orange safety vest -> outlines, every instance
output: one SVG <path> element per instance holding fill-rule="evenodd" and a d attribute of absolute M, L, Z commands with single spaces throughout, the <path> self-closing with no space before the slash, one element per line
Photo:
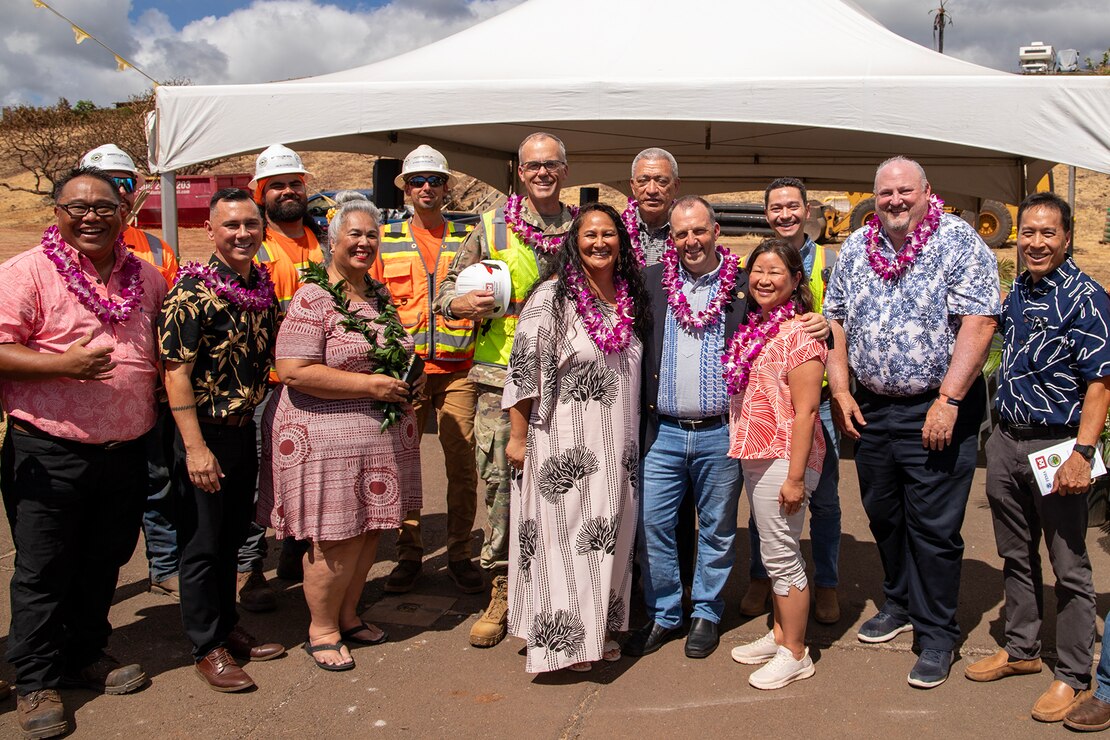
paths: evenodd
<path fill-rule="evenodd" d="M 153 265 L 159 272 L 169 287 L 173 286 L 177 276 L 178 264 L 176 257 L 171 247 L 156 236 L 129 224 L 123 232 L 123 240 L 126 247 L 136 256 Z"/>
<path fill-rule="evenodd" d="M 265 240 L 260 248 L 254 259 L 256 263 L 265 265 L 269 271 L 279 306 L 280 314 L 284 316 L 293 295 L 301 285 L 300 273 L 290 258 L 282 248 L 269 240 Z"/>
<path fill-rule="evenodd" d="M 436 288 L 445 277 L 449 266 L 473 227 L 447 220 L 435 265 L 426 265 L 410 228 L 410 219 L 401 222 L 383 225 L 380 234 L 379 258 L 382 280 L 390 293 L 402 324 L 414 339 L 416 353 L 430 360 L 460 361 L 471 359 L 474 349 L 474 322 L 463 319 L 453 320 L 434 313 L 432 307 Z"/>

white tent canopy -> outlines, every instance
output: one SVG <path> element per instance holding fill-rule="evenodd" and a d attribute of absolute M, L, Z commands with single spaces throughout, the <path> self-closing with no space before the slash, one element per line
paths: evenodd
<path fill-rule="evenodd" d="M 940 55 L 893 34 L 853 5 L 837 0 L 781 0 L 756 3 L 707 0 L 530 0 L 498 16 L 420 49 L 348 71 L 282 83 L 158 88 L 150 158 L 153 170 L 168 171 L 209 159 L 256 151 L 278 141 L 296 149 L 359 152 L 401 158 L 421 142 L 443 150 L 452 166 L 504 190 L 510 187 L 517 143 L 531 131 L 550 130 L 567 144 L 571 184 L 604 183 L 627 190 L 630 161 L 640 149 L 655 145 L 667 148 L 679 160 L 684 192 L 703 193 L 759 188 L 778 175 L 801 176 L 812 188 L 870 190 L 875 165 L 892 154 L 909 155 L 924 164 L 934 188 L 943 193 L 1018 202 L 1026 188 L 1057 162 L 1110 173 L 1110 77 L 1014 76 Z M 340 28 L 334 42 L 345 43 Z"/>

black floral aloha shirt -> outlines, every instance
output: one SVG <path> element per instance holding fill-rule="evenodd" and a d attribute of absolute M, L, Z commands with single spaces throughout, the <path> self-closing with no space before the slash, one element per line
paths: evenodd
<path fill-rule="evenodd" d="M 251 414 L 265 396 L 269 371 L 272 363 L 278 323 L 278 307 L 276 302 L 268 309 L 258 312 L 247 311 L 226 300 L 196 277 L 184 276 L 175 284 L 166 297 L 158 324 L 158 340 L 163 361 L 187 364 L 193 363 L 192 382 L 199 418 Z M 209 261 L 220 277 L 229 277 L 244 286 L 241 277 L 213 255 Z M 247 288 L 252 289 L 258 285 L 259 268 L 252 263 Z"/>

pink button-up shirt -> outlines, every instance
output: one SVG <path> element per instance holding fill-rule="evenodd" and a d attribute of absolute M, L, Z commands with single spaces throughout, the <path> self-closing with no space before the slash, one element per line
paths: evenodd
<path fill-rule="evenodd" d="M 159 383 L 155 326 L 168 286 L 155 267 L 141 261 L 143 295 L 140 305 L 124 323 L 104 323 L 69 291 L 63 278 L 40 246 L 22 253 L 0 265 L 0 286 L 5 294 L 0 301 L 0 344 L 20 344 L 42 353 L 62 353 L 72 344 L 91 332 L 90 349 L 112 346 L 112 360 L 117 364 L 108 380 L 78 380 L 69 378 L 29 381 L 0 380 L 0 400 L 11 417 L 23 420 L 51 435 L 84 443 L 99 443 L 130 440 L 141 436 L 153 426 L 156 412 L 155 391 Z M 126 252 L 118 247 L 115 267 L 105 287 L 91 261 L 66 243 L 63 248 L 69 251 L 100 296 L 118 298 L 123 287 L 120 273 Z"/>

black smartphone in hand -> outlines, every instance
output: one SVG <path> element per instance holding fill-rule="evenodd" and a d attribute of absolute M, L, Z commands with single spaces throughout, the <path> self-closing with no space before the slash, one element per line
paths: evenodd
<path fill-rule="evenodd" d="M 425 371 L 425 363 L 422 357 L 414 353 L 410 362 L 403 379 L 410 387 L 409 396 L 409 401 L 412 402 L 415 397 L 414 391 L 412 387 L 414 383 Z"/>

